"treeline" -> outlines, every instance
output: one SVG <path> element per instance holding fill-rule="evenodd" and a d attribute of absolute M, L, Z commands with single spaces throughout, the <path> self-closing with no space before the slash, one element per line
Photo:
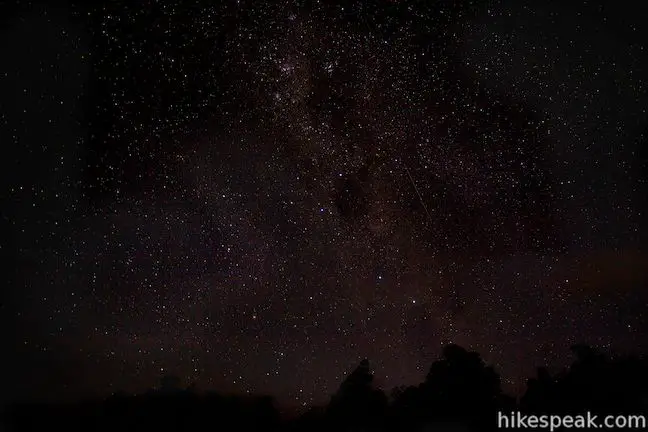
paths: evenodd
<path fill-rule="evenodd" d="M 537 376 L 528 380 L 526 393 L 518 400 L 502 392 L 500 378 L 493 368 L 485 364 L 478 353 L 468 351 L 456 345 L 449 345 L 444 348 L 442 357 L 433 363 L 423 383 L 419 385 L 394 389 L 389 395 L 375 387 L 369 361 L 364 359 L 346 378 L 325 407 L 313 407 L 299 418 L 283 419 L 271 397 L 247 397 L 225 396 L 211 392 L 200 394 L 190 389 L 182 389 L 177 379 L 170 377 L 163 379 L 161 388 L 139 396 L 112 396 L 106 400 L 69 405 L 47 405 L 25 404 L 12 406 L 5 414 L 5 429 L 19 431 L 35 430 L 95 431 L 290 431 L 294 432 L 341 431 L 488 431 L 497 429 L 497 412 L 511 415 L 515 410 L 527 414 L 582 415 L 588 412 L 601 415 L 620 414 L 648 416 L 648 358 L 628 356 L 612 358 L 605 356 L 586 346 L 574 346 L 575 360 L 571 367 L 553 376 L 544 368 L 538 369 Z"/>

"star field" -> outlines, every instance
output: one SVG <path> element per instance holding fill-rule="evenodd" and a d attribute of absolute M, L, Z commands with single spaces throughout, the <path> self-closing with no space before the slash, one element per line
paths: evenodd
<path fill-rule="evenodd" d="M 78 4 L 8 6 L 2 22 L 1 140 L 4 145 L 2 210 L 3 256 L 9 270 L 3 310 L 12 356 L 13 396 L 64 398 L 144 390 L 168 372 L 204 388 L 275 395 L 282 403 L 298 405 L 324 402 L 361 358 L 369 358 L 384 389 L 420 382 L 445 343 L 452 342 L 474 349 L 499 370 L 508 389 L 518 390 L 537 365 L 566 363 L 570 343 L 581 342 L 621 351 L 645 351 L 648 260 L 645 231 L 648 56 L 645 25 L 631 4 L 566 6 L 562 3 L 377 1 L 263 3 L 245 1 L 113 2 L 90 7 Z"/>

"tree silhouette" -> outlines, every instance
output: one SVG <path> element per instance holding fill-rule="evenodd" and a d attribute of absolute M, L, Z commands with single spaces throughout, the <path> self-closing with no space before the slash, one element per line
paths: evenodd
<path fill-rule="evenodd" d="M 552 412 L 556 401 L 554 395 L 556 391 L 556 382 L 545 367 L 537 368 L 536 377 L 527 380 L 527 389 L 520 402 L 522 407 L 526 410 L 531 412 L 538 413 L 542 412 L 547 413 Z"/>
<path fill-rule="evenodd" d="M 487 367 L 476 352 L 469 352 L 457 345 L 452 344 L 444 347 L 442 358 L 432 364 L 424 382 L 417 387 L 410 387 L 395 393 L 390 416 L 390 428 L 396 428 L 402 424 L 408 429 L 417 429 L 426 425 L 451 422 L 457 422 L 470 425 L 492 420 L 498 407 L 510 406 L 513 402 L 509 399 L 505 399 L 501 390 L 499 377 L 492 367 Z"/>
<path fill-rule="evenodd" d="M 532 412 L 568 413 L 581 414 L 587 411 L 602 415 L 623 413 L 632 414 L 648 412 L 648 365 L 646 359 L 632 356 L 609 358 L 591 347 L 584 345 L 573 345 L 572 350 L 576 358 L 570 367 L 552 377 L 544 368 L 540 368 L 536 378 L 528 380 L 527 390 L 521 399 L 520 408 Z"/>
<path fill-rule="evenodd" d="M 348 375 L 336 393 L 331 399 L 327 411 L 328 418 L 336 427 L 346 430 L 362 430 L 371 429 L 375 430 L 377 426 L 381 424 L 381 419 L 384 415 L 388 403 L 387 398 L 382 391 L 373 388 L 373 376 L 368 359 L 363 359 L 355 370 Z"/>
<path fill-rule="evenodd" d="M 426 428 L 439 429 L 469 427 L 486 423 L 491 424 L 497 408 L 507 408 L 515 404 L 511 398 L 505 398 L 501 390 L 499 377 L 492 367 L 487 367 L 476 352 L 469 352 L 457 345 L 452 344 L 444 347 L 442 358 L 432 364 L 424 382 L 420 386 L 407 388 L 394 403 L 392 413 L 392 424 L 406 424 L 411 428 Z"/>
<path fill-rule="evenodd" d="M 160 391 L 167 393 L 177 392 L 181 390 L 181 381 L 179 377 L 174 375 L 164 375 L 161 379 Z"/>
<path fill-rule="evenodd" d="M 452 344 L 445 347 L 443 351 L 443 358 L 433 363 L 424 383 L 424 392 L 429 403 L 436 407 L 444 413 L 454 416 L 465 412 L 467 408 L 471 411 L 481 411 L 486 408 L 490 409 L 496 406 L 502 394 L 499 377 L 492 367 L 486 366 L 477 352 L 469 352 L 457 345 Z"/>
<path fill-rule="evenodd" d="M 441 358 L 432 364 L 423 383 L 417 386 L 396 387 L 389 402 L 383 391 L 374 387 L 374 376 L 368 360 L 363 360 L 344 380 L 325 408 L 314 407 L 296 420 L 281 420 L 272 398 L 228 395 L 213 392 L 183 391 L 178 377 L 172 375 L 162 376 L 160 389 L 136 396 L 117 393 L 103 401 L 90 401 L 73 405 L 27 404 L 15 406 L 4 416 L 10 430 L 28 430 L 61 429 L 78 431 L 95 430 L 110 430 L 197 431 L 209 423 L 217 430 L 236 425 L 237 430 L 266 432 L 283 430 L 293 432 L 356 431 L 495 431 L 497 411 L 508 413 L 520 409 L 523 413 L 576 414 L 648 414 L 648 359 L 633 356 L 607 357 L 589 346 L 577 345 L 571 348 L 576 357 L 571 366 L 553 376 L 546 368 L 538 368 L 535 376 L 527 381 L 527 389 L 519 404 L 502 393 L 498 376 L 492 367 L 487 366 L 478 354 L 455 345 L 448 345 L 443 350 Z"/>

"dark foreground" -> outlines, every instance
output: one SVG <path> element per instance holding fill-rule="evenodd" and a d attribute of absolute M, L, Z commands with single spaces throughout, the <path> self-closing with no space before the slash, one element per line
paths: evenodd
<path fill-rule="evenodd" d="M 578 427 L 579 430 L 648 430 L 645 422 L 648 417 L 648 362 L 646 358 L 632 357 L 608 358 L 583 345 L 574 347 L 576 359 L 570 368 L 553 376 L 541 367 L 536 377 L 529 380 L 524 396 L 518 400 L 504 394 L 501 389 L 499 375 L 490 367 L 485 365 L 479 355 L 454 345 L 445 347 L 443 358 L 433 363 L 424 382 L 417 386 L 394 389 L 389 396 L 373 386 L 373 375 L 366 359 L 346 378 L 326 407 L 314 407 L 294 419 L 282 416 L 270 396 L 250 397 L 226 396 L 215 393 L 200 393 L 180 387 L 177 378 L 166 377 L 159 388 L 137 396 L 115 395 L 105 400 L 71 404 L 14 404 L 3 414 L 4 430 L 19 431 L 256 431 L 484 431 L 498 430 L 498 416 L 506 415 L 507 420 L 500 420 L 500 427 L 509 430 L 526 430 L 510 423 L 518 411 L 525 415 L 575 415 L 571 428 L 553 428 L 557 430 L 573 429 L 586 419 L 577 416 L 597 415 L 598 428 Z M 609 414 L 623 416 L 612 420 L 611 427 L 599 426 Z M 524 416 L 526 426 L 534 421 Z M 546 427 L 528 430 L 551 430 Z"/>

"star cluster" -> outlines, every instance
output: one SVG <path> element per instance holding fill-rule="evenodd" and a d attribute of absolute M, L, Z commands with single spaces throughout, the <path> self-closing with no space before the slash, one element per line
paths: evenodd
<path fill-rule="evenodd" d="M 243 0 L 216 2 L 109 2 L 104 5 L 16 6 L 3 21 L 2 103 L 3 181 L 3 255 L 11 270 L 4 309 L 15 361 L 13 378 L 18 396 L 74 397 L 122 390 L 141 391 L 167 372 L 207 389 L 273 394 L 286 404 L 322 403 L 360 358 L 370 357 L 383 387 L 420 382 L 444 343 L 455 342 L 477 350 L 500 371 L 508 388 L 518 389 L 536 365 L 565 363 L 569 343 L 582 342 L 620 351 L 645 349 L 646 319 L 645 152 L 647 59 L 645 25 L 631 6 L 567 6 L 561 3 L 408 1 L 280 2 L 276 5 Z"/>

